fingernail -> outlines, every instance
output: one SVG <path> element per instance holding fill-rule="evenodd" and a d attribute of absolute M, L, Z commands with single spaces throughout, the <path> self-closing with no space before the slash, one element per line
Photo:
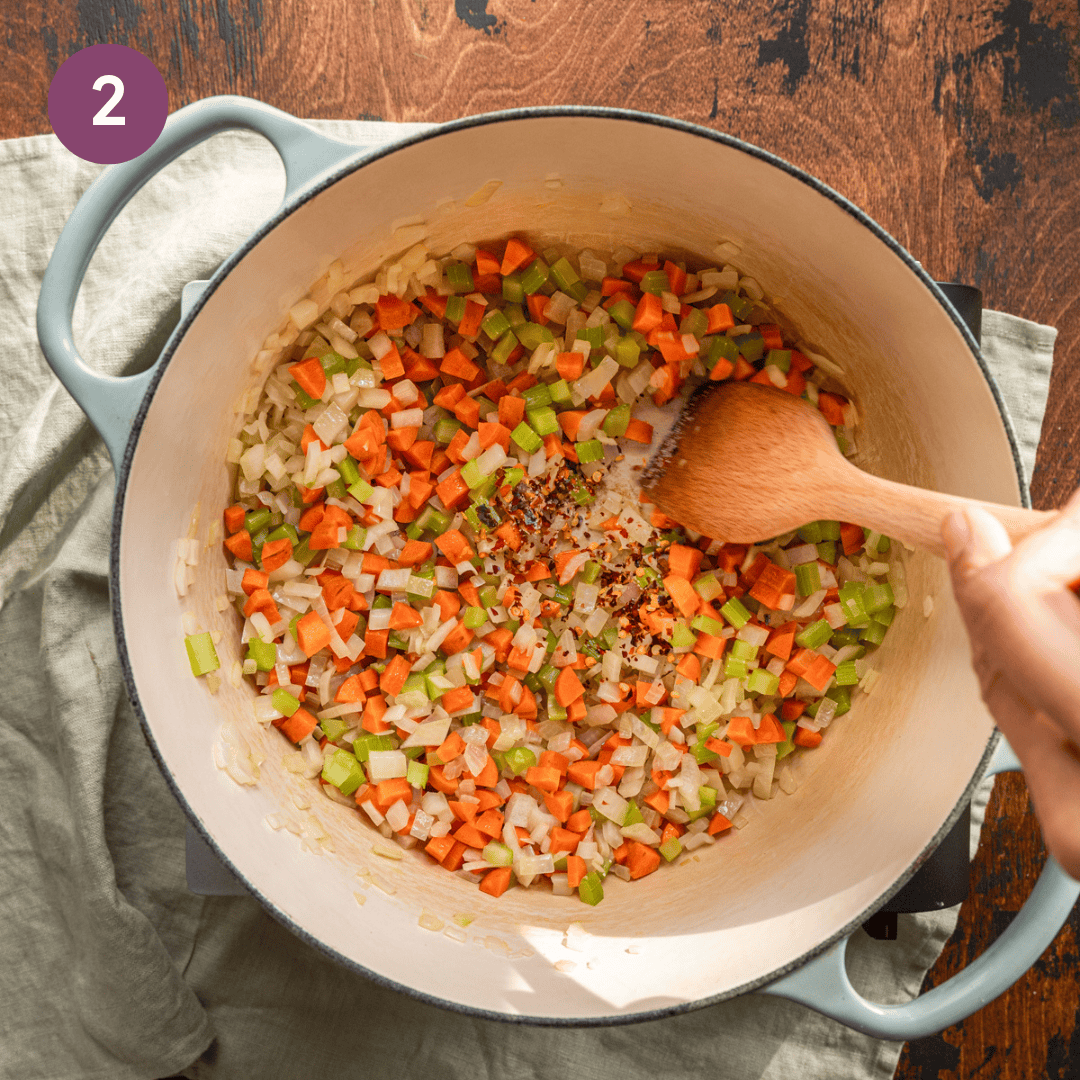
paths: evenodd
<path fill-rule="evenodd" d="M 971 539 L 971 530 L 966 515 L 960 511 L 953 511 L 945 519 L 942 524 L 942 536 L 949 559 L 953 561 L 969 546 Z"/>

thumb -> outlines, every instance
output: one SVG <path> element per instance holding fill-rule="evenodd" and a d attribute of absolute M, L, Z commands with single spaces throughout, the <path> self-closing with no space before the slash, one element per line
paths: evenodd
<path fill-rule="evenodd" d="M 942 535 L 954 577 L 963 579 L 971 573 L 1007 556 L 1012 550 L 1011 543 L 1004 527 L 993 515 L 979 507 L 973 506 L 949 514 L 942 524 Z"/>

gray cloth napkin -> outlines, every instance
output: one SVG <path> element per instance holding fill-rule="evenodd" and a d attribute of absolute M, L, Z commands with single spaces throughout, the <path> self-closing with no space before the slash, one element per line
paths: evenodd
<path fill-rule="evenodd" d="M 0 183 L 8 208 L 0 221 L 0 417 L 0 648 L 9 685 L 2 698 L 0 730 L 0 1077 L 20 1080 L 70 1077 L 151 1080 L 177 1071 L 192 1078 L 299 1077 L 333 1073 L 378 1078 L 619 1078 L 886 1078 L 894 1072 L 901 1044 L 875 1041 L 785 1001 L 753 995 L 673 1019 L 607 1029 L 536 1029 L 462 1017 L 377 986 L 331 962 L 283 929 L 250 898 L 197 898 L 184 887 L 184 819 L 151 758 L 123 688 L 109 617 L 107 567 L 113 476 L 102 443 L 44 363 L 35 338 L 35 309 L 42 273 L 64 222 L 99 167 L 77 160 L 50 135 L 0 143 Z M 154 179 L 116 220 L 89 268 L 76 311 L 76 341 L 92 365 L 114 374 L 150 364 L 177 318 L 180 289 L 190 280 L 204 277 L 275 208 L 283 190 L 283 170 L 270 147 L 255 136 L 228 132 L 198 147 Z M 1045 404 L 1055 331 L 995 312 L 984 313 L 984 350 L 1009 402 L 1030 472 Z M 957 909 L 900 918 L 899 940 L 880 943 L 857 931 L 847 952 L 853 982 L 876 1001 L 898 1002 L 912 997 L 957 922 Z M 322 121 L 317 127 L 353 142 L 375 144 L 424 126 Z M 973 805 L 973 846 L 984 816 L 988 785 Z"/>

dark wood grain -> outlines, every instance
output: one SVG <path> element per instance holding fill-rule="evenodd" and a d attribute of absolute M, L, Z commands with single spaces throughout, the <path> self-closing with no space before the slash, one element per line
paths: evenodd
<path fill-rule="evenodd" d="M 848 196 L 886 227 L 937 277 L 981 286 L 988 305 L 1056 326 L 1060 333 L 1033 494 L 1036 507 L 1056 506 L 1080 483 L 1080 254 L 1080 22 L 1076 4 L 1057 0 L 833 0 L 746 0 L 740 5 L 709 0 L 455 0 L 353 0 L 335 3 L 247 0 L 33 0 L 18 6 L 8 0 L 0 49 L 0 137 L 47 133 L 46 92 L 58 64 L 81 47 L 102 42 L 129 44 L 150 56 L 165 74 L 173 108 L 213 93 L 247 93 L 300 116 L 432 121 L 525 104 L 577 103 L 631 107 L 665 113 L 736 134 L 797 164 Z M 905 1048 L 898 1075 L 906 1080 L 1025 1080 L 1074 1076 L 1079 1058 L 1077 941 L 1080 919 L 1075 915 L 1048 954 L 1004 996 L 959 1026 Z M 958 930 L 926 982 L 931 986 L 963 967 L 992 940 L 1025 899 L 1044 856 L 1022 779 L 1010 777 L 998 782 Z"/>

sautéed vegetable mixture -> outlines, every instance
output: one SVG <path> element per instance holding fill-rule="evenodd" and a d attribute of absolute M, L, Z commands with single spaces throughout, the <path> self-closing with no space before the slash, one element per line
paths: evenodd
<path fill-rule="evenodd" d="M 367 283 L 334 294 L 326 308 L 304 299 L 290 313 L 300 331 L 289 359 L 273 370 L 229 457 L 237 466 L 236 503 L 225 510 L 228 592 L 243 620 L 244 671 L 259 692 L 254 713 L 298 747 L 296 758 L 329 797 L 350 806 L 386 837 L 473 881 L 492 896 L 546 879 L 555 893 L 599 904 L 607 873 L 637 879 L 745 824 L 744 801 L 795 789 L 791 759 L 820 745 L 830 724 L 877 675 L 867 662 L 905 601 L 902 573 L 886 539 L 849 522 L 821 521 L 751 547 L 709 541 L 641 502 L 632 480 L 654 438 L 645 414 L 706 379 L 750 379 L 811 400 L 835 429 L 842 449 L 853 453 L 854 408 L 831 379 L 828 360 L 793 349 L 762 300 L 761 288 L 728 265 L 691 272 L 680 261 L 622 250 L 605 260 L 591 252 L 534 251 L 525 239 L 434 256 L 419 244 Z M 209 634 L 186 639 L 194 673 L 202 675 L 219 664 Z"/>

